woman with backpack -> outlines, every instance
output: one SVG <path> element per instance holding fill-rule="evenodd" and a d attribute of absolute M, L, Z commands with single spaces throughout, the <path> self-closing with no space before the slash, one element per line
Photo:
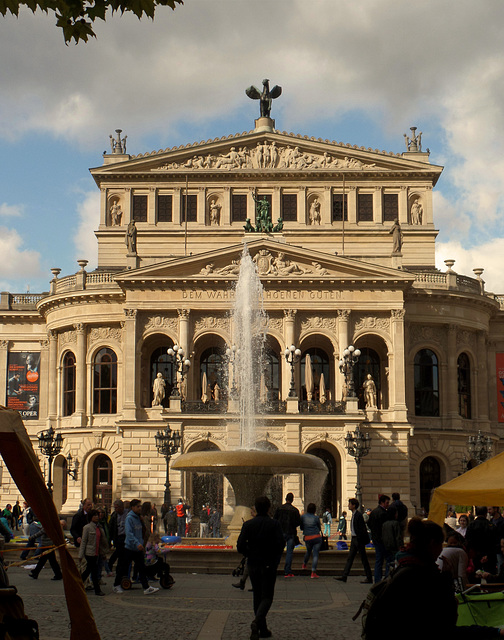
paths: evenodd
<path fill-rule="evenodd" d="M 306 569 L 311 555 L 313 554 L 311 572 L 311 578 L 318 578 L 316 571 L 318 562 L 318 558 L 322 541 L 322 533 L 320 520 L 316 514 L 316 506 L 313 502 L 307 505 L 306 513 L 301 516 L 301 522 L 300 527 L 304 535 L 304 540 L 306 547 L 306 551 L 301 569 Z"/>

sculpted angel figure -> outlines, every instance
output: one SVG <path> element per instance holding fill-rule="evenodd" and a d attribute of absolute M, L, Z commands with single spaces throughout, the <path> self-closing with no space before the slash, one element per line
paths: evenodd
<path fill-rule="evenodd" d="M 260 117 L 270 117 L 272 101 L 280 96 L 282 92 L 282 88 L 276 84 L 270 91 L 269 84 L 269 79 L 265 79 L 262 81 L 263 87 L 262 91 L 259 91 L 255 86 L 251 86 L 244 91 L 249 98 L 256 100 L 260 100 Z"/>

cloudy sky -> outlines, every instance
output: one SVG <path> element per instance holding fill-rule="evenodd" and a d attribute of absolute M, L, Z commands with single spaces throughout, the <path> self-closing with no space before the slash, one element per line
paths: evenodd
<path fill-rule="evenodd" d="M 96 26 L 96 40 L 66 47 L 52 15 L 22 11 L 19 18 L 0 18 L 0 256 L 0 288 L 15 292 L 47 290 L 51 267 L 60 267 L 63 275 L 77 271 L 76 258 L 89 258 L 91 268 L 97 265 L 93 229 L 98 226 L 99 198 L 88 168 L 101 165 L 103 151 L 109 148 L 109 135 L 118 127 L 128 136 L 128 153 L 136 154 L 252 129 L 258 106 L 245 96 L 244 88 L 267 77 L 285 90 L 272 115 L 281 130 L 397 152 L 404 151 L 403 135 L 413 125 L 423 132 L 422 145 L 431 149 L 431 162 L 446 166 L 435 192 L 435 220 L 439 231 L 437 258 L 439 268 L 447 257 L 456 259 L 455 271 L 471 275 L 473 267 L 484 267 L 487 289 L 504 293 L 500 269 L 504 247 L 504 226 L 499 222 L 504 212 L 504 56 L 503 51 L 504 3 L 500 0 L 360 0 L 188 0 L 178 9 L 158 8 L 154 22 L 118 15 Z"/>

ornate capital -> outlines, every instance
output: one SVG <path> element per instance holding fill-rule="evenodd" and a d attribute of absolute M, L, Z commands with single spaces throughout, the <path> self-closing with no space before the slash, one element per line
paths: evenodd
<path fill-rule="evenodd" d="M 190 310 L 188 309 L 177 309 L 177 311 L 178 315 L 181 320 L 188 320 L 190 315 Z"/>
<path fill-rule="evenodd" d="M 47 336 L 49 341 L 55 341 L 57 340 L 58 334 L 56 330 L 48 330 L 47 332 Z"/>
<path fill-rule="evenodd" d="M 9 344 L 9 340 L 0 340 L 0 349 L 8 349 Z"/>
<path fill-rule="evenodd" d="M 295 309 L 284 309 L 284 317 L 289 320 L 294 320 L 297 313 L 297 310 Z"/>
<path fill-rule="evenodd" d="M 127 319 L 132 319 L 136 318 L 137 312 L 137 310 L 135 309 L 124 309 L 124 313 Z"/>
<path fill-rule="evenodd" d="M 77 332 L 78 333 L 84 333 L 86 328 L 86 325 L 83 323 L 76 323 L 72 326 L 74 326 L 74 328 Z"/>
<path fill-rule="evenodd" d="M 338 319 L 340 320 L 347 321 L 349 320 L 350 314 L 351 313 L 350 310 L 342 309 L 338 310 L 337 311 Z"/>
<path fill-rule="evenodd" d="M 392 309 L 391 312 L 391 316 L 393 320 L 403 320 L 405 316 L 405 310 L 403 309 Z"/>
<path fill-rule="evenodd" d="M 41 350 L 42 350 L 46 351 L 49 347 L 49 341 L 45 339 L 43 339 L 39 341 L 39 342 Z"/>

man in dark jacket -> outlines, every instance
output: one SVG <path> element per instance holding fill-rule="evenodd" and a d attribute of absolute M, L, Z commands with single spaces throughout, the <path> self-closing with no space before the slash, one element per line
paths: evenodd
<path fill-rule="evenodd" d="M 292 570 L 292 565 L 293 551 L 296 543 L 297 535 L 297 529 L 300 525 L 301 520 L 299 510 L 292 504 L 294 497 L 292 493 L 286 494 L 286 502 L 275 511 L 274 519 L 279 521 L 283 534 L 286 545 L 286 554 L 284 570 L 284 577 L 290 578 L 294 577 Z"/>
<path fill-rule="evenodd" d="M 73 516 L 70 530 L 76 547 L 80 547 L 83 529 L 89 522 L 88 513 L 92 507 L 92 502 L 88 498 L 82 499 L 81 505 L 77 513 Z"/>
<path fill-rule="evenodd" d="M 271 506 L 270 501 L 265 495 L 256 499 L 255 506 L 257 515 L 243 524 L 237 543 L 237 551 L 247 557 L 250 578 L 253 590 L 253 601 L 255 618 L 251 624 L 251 640 L 270 637 L 272 633 L 267 629 L 266 617 L 273 600 L 277 569 L 285 543 L 280 523 L 276 520 L 269 517 L 268 512 Z"/>
<path fill-rule="evenodd" d="M 366 546 L 369 542 L 369 537 L 362 513 L 359 510 L 359 501 L 354 498 L 350 498 L 347 506 L 352 513 L 350 528 L 351 534 L 351 544 L 345 567 L 342 576 L 335 578 L 338 581 L 346 582 L 357 553 L 360 555 L 364 570 L 367 578 L 362 583 L 372 583 L 372 576 L 370 567 L 366 552 Z"/>
<path fill-rule="evenodd" d="M 476 571 L 482 569 L 492 574 L 496 574 L 496 559 L 494 543 L 494 529 L 492 524 L 488 521 L 487 516 L 488 511 L 486 506 L 476 506 L 476 517 L 468 526 L 465 540 L 469 556 L 472 560 Z"/>
<path fill-rule="evenodd" d="M 379 505 L 371 512 L 368 523 L 376 554 L 375 558 L 374 577 L 375 583 L 381 582 L 383 575 L 383 564 L 386 563 L 386 550 L 382 538 L 382 530 L 383 524 L 387 519 L 387 512 L 390 502 L 390 497 L 384 494 L 379 496 Z M 385 573 L 385 578 L 388 574 L 389 568 L 386 564 Z"/>

